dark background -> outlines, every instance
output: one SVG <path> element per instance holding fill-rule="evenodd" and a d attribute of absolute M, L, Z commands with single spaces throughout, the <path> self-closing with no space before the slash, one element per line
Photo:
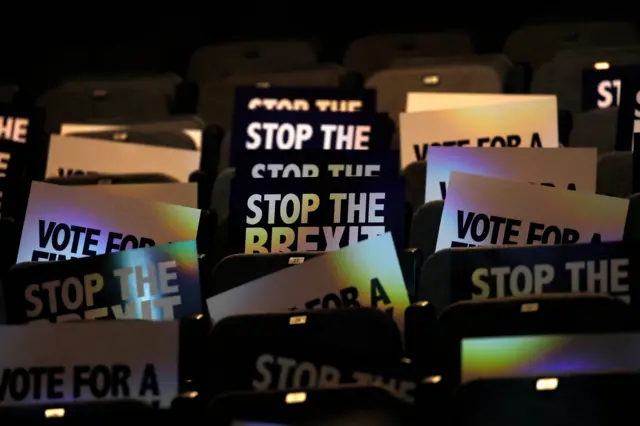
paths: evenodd
<path fill-rule="evenodd" d="M 184 75 L 189 56 L 200 46 L 213 43 L 250 40 L 302 39 L 312 41 L 322 62 L 340 62 L 347 45 L 359 36 L 389 33 L 422 33 L 464 30 L 470 35 L 477 53 L 500 52 L 507 35 L 514 29 L 529 23 L 607 20 L 636 20 L 636 8 L 630 3 L 620 13 L 612 3 L 588 5 L 558 2 L 555 6 L 572 11 L 561 14 L 536 2 L 513 2 L 511 7 L 495 2 L 462 4 L 360 2 L 339 4 L 300 2 L 291 7 L 285 3 L 230 3 L 227 10 L 221 2 L 193 4 L 195 13 L 181 14 L 177 9 L 190 10 L 188 5 L 154 3 L 153 8 L 169 10 L 176 9 L 176 13 L 133 15 L 104 15 L 99 4 L 86 4 L 87 8 L 53 17 L 39 16 L 31 26 L 5 13 L 0 30 L 3 40 L 0 80 L 27 86 L 49 86 L 63 78 L 78 75 L 106 74 L 157 71 L 174 71 Z M 118 51 L 119 61 L 109 53 L 114 50 Z M 127 8 L 136 8 L 138 4 L 130 4 Z M 38 15 L 47 13 L 42 9 Z"/>

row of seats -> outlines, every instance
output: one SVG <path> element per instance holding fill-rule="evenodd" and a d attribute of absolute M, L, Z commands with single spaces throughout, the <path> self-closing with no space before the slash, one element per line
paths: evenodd
<path fill-rule="evenodd" d="M 184 393 L 173 401 L 173 413 L 180 419 L 201 420 L 207 416 L 267 422 L 278 419 L 276 413 L 287 409 L 279 404 L 300 404 L 300 418 L 294 423 L 314 421 L 314 411 L 303 403 L 312 403 L 317 392 L 347 398 L 339 411 L 335 400 L 325 406 L 326 412 L 337 417 L 345 411 L 358 411 L 358 401 L 397 406 L 399 418 L 389 424 L 415 424 L 428 415 L 435 424 L 485 425 L 488 420 L 502 424 L 514 420 L 500 404 L 488 412 L 475 398 L 487 401 L 511 396 L 509 388 L 523 397 L 515 406 L 535 405 L 556 409 L 554 391 L 573 389 L 568 395 L 576 395 L 572 382 L 610 384 L 608 389 L 625 382 L 635 387 L 628 388 L 633 396 L 637 385 L 633 361 L 615 368 L 615 376 L 602 375 L 611 372 L 608 360 L 619 359 L 615 351 L 628 350 L 637 342 L 637 318 L 623 302 L 604 295 L 587 294 L 559 295 L 462 302 L 450 306 L 437 317 L 432 306 L 423 302 L 412 305 L 405 313 L 406 329 L 403 337 L 389 316 L 380 311 L 362 308 L 310 312 L 291 314 L 245 315 L 228 317 L 211 327 L 206 319 L 198 318 L 183 320 L 180 341 L 180 387 Z M 109 403 L 73 404 L 62 403 L 0 409 L 2 419 L 38 418 L 54 409 L 69 411 L 68 420 L 79 414 L 91 419 L 101 418 L 104 408 L 122 414 L 140 411 L 152 418 L 158 413 L 145 406 Z M 489 337 L 495 341 L 495 355 L 478 353 L 482 357 L 501 359 L 500 350 L 517 351 L 502 357 L 505 365 L 477 366 L 465 358 L 463 344 Z M 580 353 L 558 351 L 556 359 L 535 368 L 535 358 L 549 355 L 553 349 L 549 344 L 529 347 L 530 354 L 521 355 L 517 339 L 539 339 L 549 335 L 554 340 L 578 341 L 577 345 L 566 349 Z M 604 406 L 613 403 L 594 388 L 579 396 Z M 628 341 L 628 347 L 594 348 L 592 341 Z M 607 411 L 593 424 L 607 424 L 613 414 Z M 467 370 L 482 375 L 480 380 L 466 381 Z M 272 410 L 256 410 L 251 403 L 271 404 Z M 522 363 L 522 371 L 509 373 L 515 361 Z M 580 355 L 600 362 L 581 363 Z M 538 396 L 534 391 L 549 391 L 550 395 Z M 459 409 L 470 410 L 457 420 Z M 632 398 L 627 394 L 616 398 Z M 238 406 L 231 404 L 236 397 Z"/>
<path fill-rule="evenodd" d="M 345 41 L 344 48 L 334 54 L 325 54 L 331 40 L 312 40 L 308 41 L 288 40 L 276 43 L 268 40 L 202 46 L 191 52 L 185 52 L 188 57 L 184 75 L 201 85 L 211 78 L 224 78 L 233 73 L 277 72 L 300 68 L 310 68 L 325 60 L 343 64 L 347 70 L 359 72 L 368 77 L 378 70 L 389 67 L 394 60 L 416 57 L 433 57 L 467 55 L 483 49 L 477 46 L 477 40 L 488 33 L 482 30 L 477 34 L 458 30 L 435 32 L 427 31 L 407 32 L 398 34 L 367 36 Z M 552 58 L 557 51 L 568 48 L 595 46 L 620 46 L 633 45 L 637 40 L 637 29 L 634 23 L 616 20 L 600 21 L 549 23 L 531 23 L 515 29 L 504 40 L 498 40 L 492 48 L 503 52 L 515 63 L 530 63 L 535 70 L 543 63 Z M 58 74 L 57 69 L 66 68 L 73 72 L 75 67 L 81 69 L 80 65 L 92 62 L 108 65 L 122 65 L 131 64 L 136 69 L 146 63 L 148 71 L 167 71 L 168 69 L 148 69 L 167 61 L 160 60 L 185 47 L 168 44 L 160 46 L 144 48 L 127 44 L 113 48 L 103 48 L 98 45 L 91 52 L 83 52 L 83 58 L 79 58 L 79 48 L 52 49 L 46 54 L 49 67 L 47 74 Z"/>
<path fill-rule="evenodd" d="M 407 407 L 380 388 L 360 386 L 345 386 L 338 389 L 308 390 L 304 392 L 274 391 L 260 394 L 241 392 L 220 396 L 207 405 L 204 414 L 194 415 L 191 399 L 181 398 L 171 410 L 154 410 L 142 404 L 127 402 L 68 405 L 54 409 L 0 409 L 4 419 L 11 424 L 26 420 L 46 424 L 56 421 L 61 424 L 73 424 L 79 421 L 99 421 L 109 424 L 134 415 L 149 421 L 181 422 L 188 421 L 228 426 L 273 425 L 338 425 L 345 424 L 381 426 L 402 426 L 416 424 L 428 417 L 430 423 L 474 426 L 495 425 L 495 426 L 548 424 L 554 425 L 569 424 L 591 425 L 626 424 L 635 414 L 633 392 L 620 392 L 621 389 L 632 389 L 638 386 L 638 376 L 633 374 L 610 374 L 567 377 L 557 382 L 545 382 L 530 378 L 478 381 L 462 387 L 451 400 L 443 401 L 437 398 L 431 388 L 423 391 L 425 403 L 438 408 L 416 413 L 407 411 Z M 557 386 L 548 388 L 547 383 Z"/>
<path fill-rule="evenodd" d="M 161 119 L 176 111 L 197 112 L 206 123 L 229 127 L 231 116 L 228 107 L 232 102 L 233 86 L 268 82 L 273 85 L 322 86 L 336 86 L 350 73 L 359 73 L 367 80 L 367 86 L 378 89 L 381 111 L 389 112 L 394 119 L 403 106 L 400 94 L 417 90 L 492 93 L 510 92 L 527 93 L 531 84 L 532 93 L 555 93 L 560 97 L 560 109 L 580 113 L 577 99 L 580 73 L 584 67 L 605 59 L 616 65 L 632 64 L 638 56 L 638 49 L 632 45 L 637 41 L 633 25 L 618 22 L 606 23 L 582 23 L 524 28 L 515 32 L 506 44 L 504 54 L 474 55 L 467 36 L 459 34 L 423 34 L 367 37 L 354 42 L 347 52 L 342 66 L 318 63 L 312 47 L 304 42 L 276 42 L 242 43 L 204 47 L 195 53 L 190 61 L 189 71 L 183 76 L 167 73 L 114 77 L 101 76 L 66 81 L 38 95 L 37 103 L 54 112 L 48 119 L 48 130 L 55 131 L 61 122 L 83 121 L 89 119 Z M 0 102 L 10 99 L 19 92 L 16 85 L 5 85 L 0 90 Z M 523 63 L 533 64 L 537 70 L 531 83 Z M 185 82 L 196 82 L 198 91 Z"/>

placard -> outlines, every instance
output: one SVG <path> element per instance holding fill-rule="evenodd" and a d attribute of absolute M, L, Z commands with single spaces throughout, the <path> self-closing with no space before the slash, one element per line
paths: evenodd
<path fill-rule="evenodd" d="M 545 100 L 555 99 L 556 95 L 524 94 L 473 93 L 467 93 L 425 92 L 408 92 L 406 100 L 406 113 L 428 111 L 463 108 L 494 105 L 518 102 L 527 102 L 533 100 Z"/>
<path fill-rule="evenodd" d="M 640 150 L 640 133 L 633 133 L 632 152 L 632 193 L 635 194 L 640 193 Z"/>
<path fill-rule="evenodd" d="M 582 111 L 587 111 L 595 109 L 601 109 L 614 108 L 620 105 L 622 90 L 622 82 L 640 70 L 634 66 L 624 66 L 620 67 L 614 67 L 602 70 L 591 68 L 583 70 L 582 75 Z"/>
<path fill-rule="evenodd" d="M 250 372 L 253 380 L 249 380 L 254 391 L 283 390 L 310 388 L 329 389 L 333 387 L 343 385 L 380 386 L 395 397 L 409 404 L 415 403 L 415 394 L 419 385 L 412 379 L 406 380 L 409 376 L 392 370 L 390 375 L 388 371 L 381 371 L 375 372 L 349 369 L 305 359 L 298 359 L 301 357 L 284 356 L 280 354 L 262 353 L 256 358 L 254 371 Z M 254 423 L 244 423 L 248 426 L 259 426 Z M 263 426 L 264 422 L 258 425 Z"/>
<path fill-rule="evenodd" d="M 640 333 L 601 333 L 596 334 L 546 335 L 472 338 L 462 339 L 461 378 L 463 383 L 483 379 L 515 378 L 522 377 L 553 377 L 584 374 L 583 375 L 627 372 L 636 374 L 640 368 Z"/>
<path fill-rule="evenodd" d="M 242 153 L 248 150 L 289 150 L 316 149 L 335 150 L 368 149 L 371 141 L 375 114 L 375 90 L 349 90 L 334 88 L 270 88 L 240 87 L 236 89 L 232 129 L 231 154 L 231 164 L 237 166 L 237 162 L 242 160 Z"/>
<path fill-rule="evenodd" d="M 553 244 L 564 244 L 620 241 L 623 236 L 629 200 L 600 195 L 467 174 L 452 172 L 450 176 L 447 195 L 440 224 L 436 250 L 451 247 L 498 245 Z"/>
<path fill-rule="evenodd" d="M 633 151 L 633 135 L 640 132 L 640 76 L 636 73 L 640 72 L 640 67 L 625 68 L 626 71 L 621 74 L 621 79 L 624 85 L 625 90 L 621 92 L 618 111 L 616 135 L 616 144 L 615 149 L 619 151 Z"/>
<path fill-rule="evenodd" d="M 49 405 L 76 402 L 135 400 L 149 403 L 162 408 L 169 408 L 179 389 L 178 363 L 179 359 L 179 323 L 172 321 L 149 322 L 145 321 L 88 321 L 90 322 L 53 325 L 38 325 L 0 326 L 0 342 L 11 349 L 0 352 L 0 363 L 3 369 L 0 379 L 0 406 L 37 405 Z"/>
<path fill-rule="evenodd" d="M 338 157 L 334 151 L 283 151 L 275 150 L 273 151 L 248 151 L 243 154 L 243 168 L 235 170 L 235 177 L 257 179 L 298 179 L 308 182 L 318 180 L 330 180 L 334 178 L 367 178 L 396 177 L 400 175 L 399 154 L 398 150 L 386 151 L 352 150 L 341 152 Z"/>
<path fill-rule="evenodd" d="M 189 182 L 189 176 L 200 168 L 200 151 L 153 146 L 149 145 L 55 135 L 51 135 L 46 171 L 46 177 L 58 177 L 78 174 L 101 173 L 107 174 L 146 173 L 162 173 L 174 178 L 181 182 Z"/>
<path fill-rule="evenodd" d="M 486 150 L 474 148 L 468 149 L 457 147 L 442 147 L 434 146 L 429 149 L 429 158 L 426 176 L 425 202 L 445 199 L 450 172 L 454 171 L 521 182 L 531 182 L 553 187 L 596 193 L 597 148 L 577 148 L 522 150 Z"/>
<path fill-rule="evenodd" d="M 628 303 L 632 301 L 631 283 L 637 283 L 636 270 L 631 267 L 633 252 L 624 242 L 561 245 L 551 246 L 491 247 L 455 249 L 450 252 L 451 266 L 451 303 L 463 300 L 473 300 L 552 293 L 578 293 L 582 292 L 610 294 Z"/>
<path fill-rule="evenodd" d="M 489 105 L 406 113 L 400 113 L 400 140 L 401 164 L 403 168 L 412 162 L 425 160 L 429 146 L 456 146 L 490 148 L 555 148 L 559 147 L 556 97 L 549 97 L 526 101 Z"/>
<path fill-rule="evenodd" d="M 126 197 L 119 197 L 97 192 L 79 190 L 73 187 L 36 182 L 32 182 L 18 251 L 17 262 L 48 260 L 64 260 L 152 246 L 172 242 L 196 240 L 201 210 L 162 203 L 149 202 Z"/>
<path fill-rule="evenodd" d="M 216 295 L 207 300 L 207 305 L 211 319 L 215 322 L 232 315 L 270 313 L 304 310 L 356 307 L 370 307 L 383 310 L 391 315 L 402 331 L 404 327 L 404 310 L 410 305 L 392 236 L 387 233 L 382 235 L 312 259 L 293 267 L 285 269 Z"/>
<path fill-rule="evenodd" d="M 229 232 L 234 252 L 255 253 L 302 251 L 331 251 L 386 232 L 392 232 L 400 249 L 402 243 L 404 216 L 404 180 L 397 175 L 397 154 L 371 151 L 361 151 L 342 154 L 338 163 L 330 153 L 304 153 L 270 152 L 261 157 L 264 162 L 245 167 L 245 172 L 252 175 L 237 175 L 231 183 L 231 196 L 229 220 Z M 249 155 L 244 161 L 249 165 L 257 159 Z"/>
<path fill-rule="evenodd" d="M 46 154 L 46 149 L 44 127 L 44 110 L 36 109 L 28 110 L 5 104 L 0 104 L 0 216 L 15 216 L 20 197 L 19 190 L 21 179 L 44 179 L 44 158 Z"/>
<path fill-rule="evenodd" d="M 156 132 L 179 131 L 190 137 L 199 152 L 202 148 L 203 131 L 200 129 L 184 129 L 176 130 L 177 122 L 173 121 L 167 121 L 165 122 L 142 123 L 128 124 L 101 124 L 79 123 L 62 123 L 60 129 L 60 135 L 65 136 L 74 136 L 78 134 L 89 133 L 115 132 L 120 131 L 125 132 L 129 131 L 134 132 Z M 134 143 L 138 141 L 129 141 Z"/>
<path fill-rule="evenodd" d="M 353 89 L 329 87 L 269 87 L 241 86 L 236 88 L 235 97 L 234 114 L 245 112 L 268 111 L 314 111 L 328 113 L 376 113 L 376 92 L 372 89 Z"/>
<path fill-rule="evenodd" d="M 202 313 L 202 305 L 199 272 L 198 252 L 195 241 L 185 241 L 116 253 L 57 262 L 40 262 L 10 270 L 3 286 L 6 305 L 6 319 L 8 324 L 21 324 L 37 321 L 62 322 L 86 319 L 123 319 L 168 320 L 188 318 Z"/>
<path fill-rule="evenodd" d="M 194 208 L 198 208 L 198 196 L 197 183 L 146 183 L 144 184 L 114 184 L 78 186 L 73 186 L 75 188 L 109 194 L 117 196 L 136 198 L 142 200 L 160 202 L 181 206 Z"/>

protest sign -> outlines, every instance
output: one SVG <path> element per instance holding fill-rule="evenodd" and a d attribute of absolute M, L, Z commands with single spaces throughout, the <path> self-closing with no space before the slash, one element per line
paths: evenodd
<path fill-rule="evenodd" d="M 51 135 L 46 171 L 46 177 L 60 177 L 80 174 L 101 173 L 105 174 L 148 173 L 163 173 L 181 182 L 189 182 L 189 176 L 200 168 L 200 151 L 154 146 L 141 144 L 55 135 Z"/>
<path fill-rule="evenodd" d="M 637 281 L 637 272 L 633 267 L 632 257 L 637 257 L 631 247 L 621 241 L 612 243 L 560 245 L 552 246 L 493 247 L 463 248 L 450 251 L 451 303 L 463 300 L 473 300 L 552 293 L 577 293 L 582 292 L 611 294 L 630 304 L 632 293 L 630 286 Z"/>
<path fill-rule="evenodd" d="M 230 241 L 234 242 L 233 252 L 256 253 L 300 251 L 327 251 L 334 250 L 376 235 L 391 231 L 400 248 L 402 243 L 404 215 L 404 180 L 397 176 L 397 154 L 364 151 L 350 153 L 341 157 L 339 163 L 331 160 L 329 153 L 290 153 L 282 152 L 266 153 L 262 158 L 265 162 L 244 168 L 244 173 L 232 180 L 229 222 Z M 258 159 L 253 156 L 248 156 L 245 160 L 249 165 Z"/>
<path fill-rule="evenodd" d="M 416 112 L 464 108 L 495 105 L 519 102 L 527 102 L 533 100 L 545 100 L 555 99 L 555 95 L 523 94 L 468 93 L 419 92 L 408 92 L 406 98 L 406 108 L 405 112 L 409 113 Z"/>
<path fill-rule="evenodd" d="M 10 325 L 0 326 L 0 341 L 12 350 L 3 350 L 0 354 L 1 375 L 0 380 L 0 406 L 35 405 L 49 405 L 76 402 L 135 400 L 148 403 L 163 408 L 169 408 L 179 389 L 178 363 L 179 351 L 179 323 L 172 321 L 88 321 L 90 322 L 55 325 Z"/>
<path fill-rule="evenodd" d="M 215 295 L 207 300 L 207 305 L 210 316 L 214 322 L 231 315 L 269 313 L 304 310 L 356 307 L 370 307 L 380 309 L 389 313 L 402 330 L 404 325 L 404 310 L 410 305 L 392 236 L 387 233 L 314 258 L 296 266 L 271 274 L 230 290 Z"/>
<path fill-rule="evenodd" d="M 234 115 L 245 112 L 274 111 L 314 111 L 326 113 L 376 113 L 376 91 L 371 89 L 352 89 L 325 87 L 270 87 L 266 88 L 252 86 L 236 87 L 234 102 Z"/>
<path fill-rule="evenodd" d="M 493 148 L 555 148 L 559 147 L 556 97 L 549 97 L 516 102 L 498 104 L 407 113 L 401 113 L 399 130 L 400 134 L 401 165 L 403 168 L 412 162 L 426 159 L 428 146 L 451 146 Z"/>
<path fill-rule="evenodd" d="M 545 335 L 497 337 L 484 337 L 464 338 L 461 343 L 461 377 L 463 384 L 474 380 L 527 377 L 550 377 L 628 372 L 635 373 L 640 369 L 640 333 L 617 333 L 579 334 L 563 335 L 559 334 Z"/>
<path fill-rule="evenodd" d="M 499 245 L 552 244 L 570 244 L 588 242 L 610 242 L 622 240 L 629 200 L 576 191 L 453 172 L 450 176 L 447 194 L 440 224 L 436 250 L 452 247 Z"/>
<path fill-rule="evenodd" d="M 46 154 L 46 148 L 44 128 L 44 111 L 37 109 L 28 110 L 5 104 L 0 104 L 0 216 L 14 216 L 19 200 L 19 184 L 22 179 L 44 179 L 44 161 Z"/>
<path fill-rule="evenodd" d="M 255 391 L 326 388 L 330 388 L 342 385 L 379 386 L 395 397 L 410 404 L 415 403 L 415 392 L 418 385 L 413 379 L 405 380 L 402 376 L 376 373 L 369 371 L 362 371 L 340 368 L 334 365 L 293 358 L 289 356 L 280 356 L 268 353 L 262 353 L 255 359 L 255 368 L 253 374 L 252 387 Z"/>
<path fill-rule="evenodd" d="M 640 133 L 633 133 L 632 150 L 632 193 L 631 198 L 635 198 L 635 194 L 640 193 L 640 151 L 637 150 L 640 149 Z"/>
<path fill-rule="evenodd" d="M 235 128 L 231 141 L 232 152 L 235 157 L 236 168 L 240 168 L 240 161 L 244 161 L 243 154 L 248 151 L 268 151 L 272 150 L 289 151 L 311 150 L 340 151 L 388 148 L 388 140 L 383 140 L 386 132 L 376 132 L 376 116 L 359 114 L 332 114 L 312 112 L 261 112 L 252 114 L 252 121 L 248 123 L 244 122 Z"/>
<path fill-rule="evenodd" d="M 594 193 L 596 189 L 597 149 L 593 148 L 539 149 L 533 150 L 487 150 L 474 148 L 444 147 L 433 146 L 429 150 L 429 158 L 426 176 L 425 202 L 445 199 L 449 175 L 453 171 L 521 182 L 530 182 L 560 188 Z"/>
<path fill-rule="evenodd" d="M 63 260 L 109 253 L 137 248 L 149 247 L 164 243 L 195 240 L 197 235 L 201 210 L 162 203 L 150 202 L 69 187 L 38 182 L 32 182 L 19 244 L 17 262 L 47 260 Z"/>
<path fill-rule="evenodd" d="M 187 207 L 197 208 L 197 183 L 146 183 L 144 184 L 115 184 L 76 186 L 75 188 L 109 194 L 116 196 L 130 197 L 142 200 L 160 202 Z"/>
<path fill-rule="evenodd" d="M 131 134 L 137 136 L 141 133 L 169 132 L 173 131 L 183 133 L 191 139 L 197 150 L 201 150 L 202 146 L 203 132 L 201 129 L 191 128 L 182 128 L 183 125 L 190 126 L 195 124 L 186 118 L 185 121 L 170 121 L 147 123 L 119 124 L 101 124 L 79 123 L 62 123 L 59 134 L 62 136 L 70 136 L 83 135 L 93 133 L 99 133 L 114 132 L 114 136 L 127 136 L 127 141 L 133 143 L 140 142 L 136 140 L 131 140 Z"/>
<path fill-rule="evenodd" d="M 282 88 L 270 89 L 251 87 L 240 87 L 236 91 L 231 144 L 231 164 L 233 165 L 242 160 L 242 154 L 247 151 L 319 149 L 328 150 L 365 150 L 376 144 L 372 139 L 375 134 L 373 128 L 375 121 L 375 92 L 371 90 L 347 90 L 331 88 L 316 89 L 302 88 Z"/>
<path fill-rule="evenodd" d="M 622 83 L 630 77 L 636 72 L 640 71 L 639 67 L 629 66 L 622 66 L 620 67 L 613 67 L 601 70 L 593 68 L 583 69 L 582 76 L 582 111 L 587 111 L 595 109 L 602 109 L 619 107 L 622 94 Z"/>
<path fill-rule="evenodd" d="M 21 324 L 40 320 L 58 322 L 103 318 L 118 319 L 171 320 L 191 317 L 202 313 L 202 307 L 198 264 L 198 255 L 195 240 L 175 243 L 59 262 L 40 262 L 13 268 L 5 279 L 4 294 L 6 305 L 6 319 L 8 324 Z"/>
<path fill-rule="evenodd" d="M 330 181 L 335 178 L 364 178 L 397 177 L 400 173 L 398 151 L 343 151 L 337 158 L 334 152 L 328 151 L 277 151 L 249 151 L 243 154 L 243 168 L 235 170 L 235 177 L 258 179 L 301 179 L 309 182 L 319 180 Z"/>

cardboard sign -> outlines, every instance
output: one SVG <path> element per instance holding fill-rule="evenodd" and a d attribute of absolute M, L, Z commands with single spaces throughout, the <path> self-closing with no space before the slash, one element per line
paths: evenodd
<path fill-rule="evenodd" d="M 630 257 L 634 254 L 624 242 L 564 245 L 550 246 L 528 246 L 507 248 L 499 247 L 488 247 L 465 249 L 456 249 L 451 251 L 451 303 L 463 300 L 473 300 L 552 293 L 577 293 L 582 292 L 611 294 L 630 304 L 631 300 L 630 284 L 637 281 L 636 273 L 632 271 Z"/>
<path fill-rule="evenodd" d="M 198 255 L 195 241 L 186 241 L 110 254 L 57 262 L 43 262 L 12 269 L 5 281 L 4 290 L 7 324 L 21 324 L 40 320 L 58 322 L 103 318 L 118 319 L 170 320 L 192 317 L 202 313 Z"/>
<path fill-rule="evenodd" d="M 512 147 L 519 148 L 555 148 L 559 147 L 556 97 L 499 104 L 408 113 L 400 113 L 400 138 L 401 164 L 403 168 L 412 162 L 426 160 L 428 146 L 461 146 L 465 147 L 498 148 Z"/>
<path fill-rule="evenodd" d="M 243 152 L 252 151 L 317 149 L 334 150 L 369 149 L 375 112 L 375 90 L 347 90 L 332 88 L 273 88 L 239 87 L 236 91 L 232 130 L 231 153 L 231 165 L 241 161 Z"/>
<path fill-rule="evenodd" d="M 40 110 L 25 110 L 10 105 L 0 104 L 0 216 L 13 216 L 17 213 L 13 210 L 19 201 L 19 182 L 23 179 L 42 179 L 44 175 L 44 158 L 46 154 L 46 149 L 44 127 L 44 113 Z"/>
<path fill-rule="evenodd" d="M 618 332 L 609 334 L 588 334 L 519 336 L 467 338 L 461 341 L 461 378 L 463 383 L 483 379 L 515 378 L 522 377 L 556 377 L 570 375 L 584 375 L 628 372 L 635 373 L 640 369 L 640 333 L 622 333 Z"/>
<path fill-rule="evenodd" d="M 374 115 L 366 116 L 359 114 L 333 114 L 313 112 L 260 112 L 251 114 L 252 118 L 249 123 L 243 122 L 235 129 L 232 146 L 238 157 L 236 161 L 240 160 L 239 156 L 245 151 L 262 150 L 260 151 L 280 150 L 284 151 L 309 149 L 326 150 L 370 150 Z"/>
<path fill-rule="evenodd" d="M 147 201 L 161 202 L 175 205 L 194 208 L 198 208 L 198 192 L 196 183 L 149 183 L 145 184 L 115 184 L 80 186 L 76 186 L 75 188 L 118 196 L 135 198 Z"/>
<path fill-rule="evenodd" d="M 63 260 L 152 246 L 172 242 L 196 240 L 201 210 L 161 203 L 154 203 L 126 197 L 118 197 L 71 187 L 37 182 L 32 182 L 18 251 L 17 262 L 48 260 Z"/>
<path fill-rule="evenodd" d="M 338 164 L 330 153 L 300 153 L 272 152 L 261 156 L 264 162 L 243 169 L 252 175 L 239 175 L 231 182 L 231 196 L 229 220 L 230 228 L 230 241 L 236 244 L 233 252 L 256 253 L 302 251 L 331 251 L 376 235 L 391 231 L 397 244 L 401 244 L 403 234 L 404 210 L 404 180 L 397 176 L 397 154 L 371 151 L 363 151 L 341 156 Z M 251 164 L 256 159 L 248 157 L 244 160 Z"/>
<path fill-rule="evenodd" d="M 0 341 L 12 348 L 0 354 L 2 373 L 0 380 L 0 406 L 56 404 L 77 402 L 126 400 L 135 400 L 149 403 L 167 409 L 179 391 L 178 361 L 179 355 L 179 323 L 171 321 L 156 322 L 136 321 L 88 321 L 90 322 L 55 325 L 38 325 L 0 326 Z"/>
<path fill-rule="evenodd" d="M 62 123 L 59 134 L 63 136 L 73 136 L 77 134 L 93 133 L 112 132 L 121 131 L 126 133 L 127 131 L 140 132 L 155 132 L 176 130 L 176 122 L 169 121 L 165 122 L 126 124 L 98 124 L 76 123 Z M 203 131 L 200 129 L 180 129 L 180 131 L 190 137 L 199 152 L 202 148 Z M 129 142 L 138 142 L 134 140 Z"/>
<path fill-rule="evenodd" d="M 499 245 L 552 244 L 568 244 L 592 242 L 609 242 L 622 240 L 630 200 L 544 186 L 453 172 L 450 176 L 447 195 L 440 224 L 436 250 L 452 247 Z"/>
<path fill-rule="evenodd" d="M 46 177 L 57 177 L 78 174 L 101 173 L 109 174 L 128 173 L 163 173 L 182 182 L 188 182 L 190 174 L 198 170 L 200 166 L 200 152 L 191 150 L 179 149 L 131 143 L 125 143 L 94 139 L 52 135 L 50 142 L 46 171 Z"/>
<path fill-rule="evenodd" d="M 406 113 L 416 112 L 464 108 L 520 102 L 527 102 L 533 100 L 545 100 L 556 99 L 555 95 L 521 94 L 497 94 L 475 93 L 455 93 L 433 92 L 407 92 Z"/>
<path fill-rule="evenodd" d="M 207 299 L 207 305 L 211 319 L 216 321 L 232 315 L 287 312 L 288 311 L 356 307 L 370 307 L 383 310 L 391 314 L 402 331 L 404 326 L 404 310 L 409 306 L 409 301 L 393 240 L 390 232 L 382 235 L 321 256 L 316 257 L 301 264 L 258 279 Z"/>
<path fill-rule="evenodd" d="M 426 178 L 425 202 L 445 199 L 449 175 L 453 171 L 521 182 L 530 182 L 558 188 L 594 193 L 596 189 L 597 148 L 578 148 L 519 150 L 486 150 L 474 148 L 466 149 L 455 147 L 433 147 L 429 148 L 429 157 Z"/>

